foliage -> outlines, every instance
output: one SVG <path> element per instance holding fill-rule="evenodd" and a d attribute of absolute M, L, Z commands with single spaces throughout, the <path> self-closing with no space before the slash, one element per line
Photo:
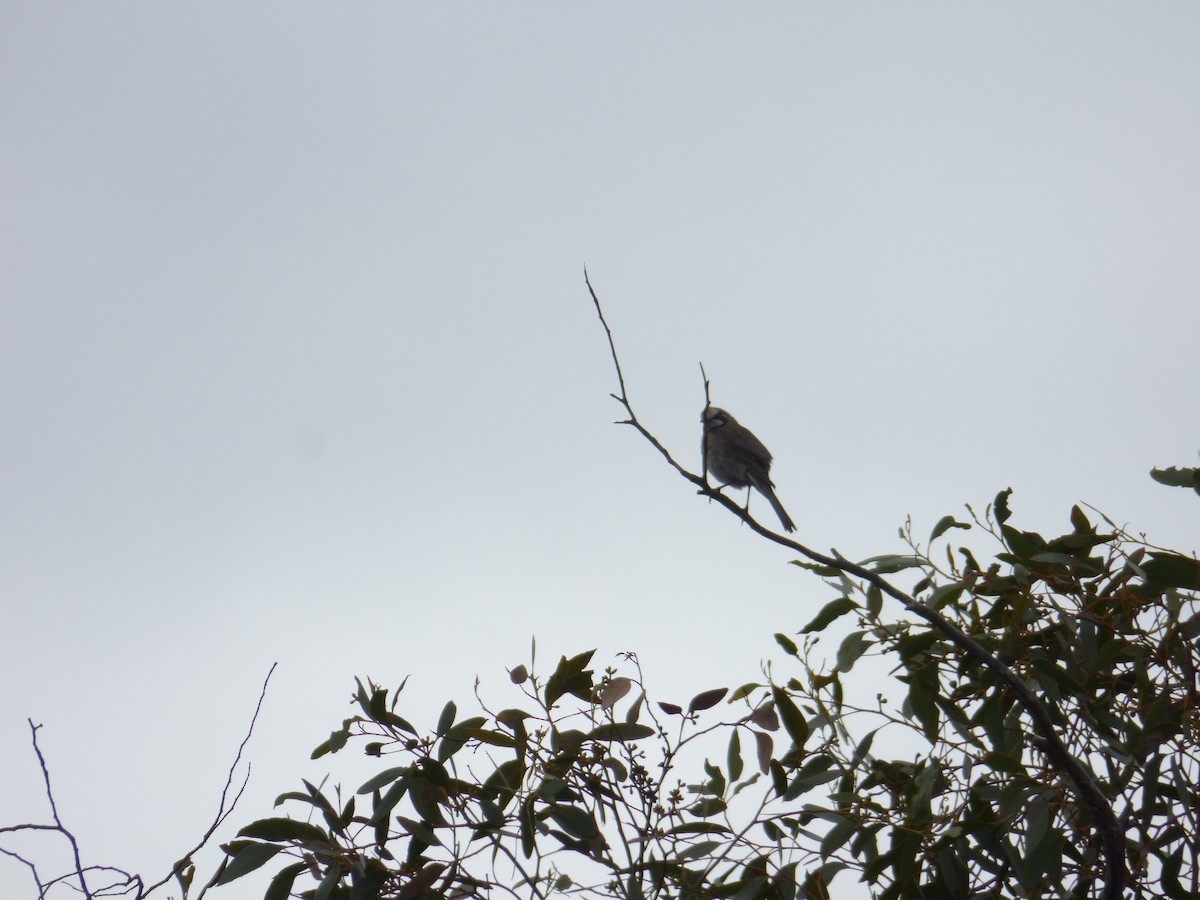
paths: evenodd
<path fill-rule="evenodd" d="M 1169 486 L 1190 487 L 1198 494 L 1200 494 L 1200 468 L 1190 467 L 1173 467 L 1166 469 L 1153 469 L 1150 474 L 1154 480 Z"/>
<path fill-rule="evenodd" d="M 833 589 L 835 596 L 796 636 L 776 635 L 787 657 L 754 683 L 704 690 L 684 704 L 652 701 L 634 655 L 597 674 L 590 651 L 564 658 L 545 676 L 519 665 L 509 673 L 521 701 L 496 712 L 479 696 L 479 713 L 464 716 L 449 702 L 433 728 L 418 728 L 397 712 L 400 691 L 358 682 L 354 714 L 313 753 L 317 757 L 354 746 L 381 760 L 381 769 L 347 797 L 312 786 L 280 796 L 294 816 L 262 819 L 242 828 L 214 882 L 225 884 L 269 862 L 282 861 L 264 900 L 281 900 L 310 881 L 305 898 L 354 900 L 569 895 L 627 898 L 825 898 L 833 881 L 864 880 L 876 897 L 1099 897 L 1107 878 L 1092 813 L 1040 749 L 1043 739 L 995 672 L 922 621 L 887 614 L 879 585 L 801 560 Z M 871 573 L 909 578 L 913 597 L 939 612 L 1019 675 L 1045 706 L 1064 744 L 1094 773 L 1125 834 L 1131 896 L 1181 898 L 1198 896 L 1200 781 L 1198 693 L 1200 562 L 1149 544 L 1106 521 L 1103 532 L 1076 506 L 1068 533 L 1050 539 L 1012 526 L 1006 490 L 981 517 L 943 518 L 923 545 L 902 528 L 906 552 L 864 561 Z M 865 706 L 853 681 L 873 657 L 877 684 L 879 662 L 890 663 L 902 701 L 896 709 L 882 690 Z M 966 528 L 994 540 L 989 566 L 976 562 L 982 551 L 950 544 Z M 829 666 L 816 653 L 821 634 L 833 624 L 850 625 Z"/>

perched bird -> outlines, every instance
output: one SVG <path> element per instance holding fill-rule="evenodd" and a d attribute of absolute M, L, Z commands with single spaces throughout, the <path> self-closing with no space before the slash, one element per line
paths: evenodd
<path fill-rule="evenodd" d="M 708 406 L 702 415 L 704 450 L 708 472 L 718 481 L 735 488 L 754 487 L 768 499 L 786 532 L 795 532 L 795 526 L 777 498 L 769 473 L 772 456 L 765 446 L 750 431 L 740 424 L 724 409 Z"/>

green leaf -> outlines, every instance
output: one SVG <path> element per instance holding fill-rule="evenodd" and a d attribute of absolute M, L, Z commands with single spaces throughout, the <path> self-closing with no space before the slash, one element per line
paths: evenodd
<path fill-rule="evenodd" d="M 276 842 L 294 841 L 299 842 L 330 843 L 329 836 L 326 831 L 313 824 L 286 818 L 266 818 L 254 822 L 239 830 L 238 836 Z"/>
<path fill-rule="evenodd" d="M 826 754 L 818 754 L 805 762 L 789 785 L 784 797 L 784 801 L 792 801 L 813 788 L 837 779 L 845 774 L 839 769 L 834 767 L 834 759 Z"/>
<path fill-rule="evenodd" d="M 898 554 L 886 554 L 862 561 L 863 566 L 869 566 L 877 575 L 892 574 L 910 568 L 924 566 L 924 561 L 918 556 Z"/>
<path fill-rule="evenodd" d="M 599 698 L 599 704 L 602 709 L 610 709 L 632 689 L 633 681 L 627 677 L 613 677 L 601 690 Z"/>
<path fill-rule="evenodd" d="M 445 869 L 444 863 L 430 862 L 408 880 L 398 892 L 391 896 L 391 900 L 413 900 L 434 896 L 441 896 L 440 892 L 430 890 L 433 884 Z"/>
<path fill-rule="evenodd" d="M 772 684 L 772 691 L 776 708 L 785 729 L 797 748 L 802 748 L 809 735 L 809 731 L 805 717 L 784 689 Z"/>
<path fill-rule="evenodd" d="M 1040 552 L 1030 557 L 1030 561 L 1035 562 L 1063 565 L 1071 572 L 1080 572 L 1086 575 L 1097 575 L 1103 572 L 1104 567 L 1101 561 L 1078 557 L 1068 554 L 1053 552 Z"/>
<path fill-rule="evenodd" d="M 445 735 L 453 726 L 457 712 L 455 702 L 449 701 L 444 707 L 438 721 L 436 729 L 436 734 L 441 735 Z"/>
<path fill-rule="evenodd" d="M 569 834 L 579 839 L 586 840 L 596 836 L 599 832 L 598 826 L 591 814 L 581 808 L 569 805 L 555 803 L 548 810 L 550 818 L 556 822 Z"/>
<path fill-rule="evenodd" d="M 1037 554 L 1045 549 L 1046 543 L 1042 537 L 1032 532 L 1023 532 L 1004 524 L 1001 529 L 1003 539 L 1013 554 L 1024 560 L 1030 560 Z"/>
<path fill-rule="evenodd" d="M 516 748 L 517 744 L 513 737 L 493 730 L 475 727 L 460 727 L 453 730 L 469 739 L 478 741 L 487 744 L 511 749 Z"/>
<path fill-rule="evenodd" d="M 335 753 L 344 747 L 348 740 L 350 735 L 349 727 L 352 720 L 345 720 L 344 727 L 331 733 L 330 737 L 315 748 L 312 752 L 310 758 L 315 759 L 319 758 L 329 753 Z"/>
<path fill-rule="evenodd" d="M 409 778 L 404 778 L 393 783 L 382 797 L 376 800 L 372 814 L 372 821 L 382 825 L 387 823 L 392 810 L 408 790 Z"/>
<path fill-rule="evenodd" d="M 719 823 L 699 822 L 691 822 L 678 825 L 669 829 L 666 834 L 671 835 L 694 834 L 719 833 L 724 834 L 733 832 L 729 827 Z"/>
<path fill-rule="evenodd" d="M 518 758 L 508 760 L 500 764 L 486 780 L 483 786 L 483 792 L 486 796 L 499 798 L 499 802 L 502 807 L 507 805 L 513 798 L 524 778 L 527 769 L 523 760 Z"/>
<path fill-rule="evenodd" d="M 189 857 L 178 861 L 172 868 L 172 872 L 180 885 L 183 897 L 186 897 L 189 891 L 195 875 L 195 866 Z"/>
<path fill-rule="evenodd" d="M 714 766 L 706 759 L 704 763 L 704 770 L 711 780 L 701 788 L 702 792 L 716 796 L 723 796 L 727 786 L 727 782 L 725 777 L 718 766 Z"/>
<path fill-rule="evenodd" d="M 280 845 L 273 844 L 251 843 L 240 849 L 225 868 L 217 884 L 226 884 L 262 866 L 284 848 Z"/>
<path fill-rule="evenodd" d="M 700 841 L 694 844 L 685 845 L 685 849 L 678 854 L 676 859 L 682 862 L 707 856 L 718 847 L 722 846 L 723 842 L 719 841 Z"/>
<path fill-rule="evenodd" d="M 930 743 L 936 743 L 940 716 L 934 700 L 938 693 L 937 684 L 937 672 L 935 668 L 921 668 L 913 672 L 908 697 L 909 704 L 914 714 L 921 724 L 923 732 Z"/>
<path fill-rule="evenodd" d="M 845 673 L 850 671 L 854 664 L 873 643 L 867 637 L 866 632 L 858 631 L 851 633 L 844 638 L 836 654 L 837 663 L 836 670 Z"/>
<path fill-rule="evenodd" d="M 480 797 L 478 801 L 481 813 L 486 825 L 493 828 L 497 828 L 503 825 L 504 821 L 503 813 L 499 806 L 485 797 Z"/>
<path fill-rule="evenodd" d="M 530 717 L 531 714 L 522 710 L 513 708 L 509 708 L 497 713 L 495 717 L 499 723 L 515 731 L 522 726 L 523 720 Z"/>
<path fill-rule="evenodd" d="M 789 563 L 813 572 L 824 578 L 830 578 L 840 575 L 840 569 L 837 568 L 800 560 L 793 560 Z"/>
<path fill-rule="evenodd" d="M 972 528 L 970 524 L 958 522 L 952 515 L 946 515 L 940 519 L 933 529 L 930 536 L 929 541 L 931 543 L 951 528 L 968 529 Z"/>
<path fill-rule="evenodd" d="M 932 819 L 931 801 L 936 788 L 945 783 L 936 764 L 922 768 L 913 780 L 916 789 L 911 800 L 911 814 L 913 823 L 922 827 L 928 825 Z"/>
<path fill-rule="evenodd" d="M 1165 894 L 1170 900 L 1195 900 L 1194 894 L 1182 885 L 1178 879 L 1181 868 L 1186 847 L 1181 845 L 1169 856 L 1163 860 L 1160 881 Z"/>
<path fill-rule="evenodd" d="M 1002 524 L 1010 518 L 1011 514 L 1008 504 L 1009 497 L 1012 493 L 1012 488 L 1010 487 L 997 494 L 993 502 L 993 509 L 998 523 Z"/>
<path fill-rule="evenodd" d="M 408 833 L 428 846 L 442 846 L 442 842 L 436 835 L 432 827 L 427 823 L 398 815 L 397 820 L 406 829 Z"/>
<path fill-rule="evenodd" d="M 1151 551 L 1149 559 L 1142 562 L 1141 566 L 1149 581 L 1162 586 L 1194 590 L 1200 590 L 1200 562 L 1195 559 L 1177 554 Z"/>
<path fill-rule="evenodd" d="M 523 855 L 527 858 L 531 857 L 535 849 L 535 833 L 536 827 L 534 819 L 534 807 L 535 797 L 531 795 L 526 798 L 521 807 L 520 824 L 520 835 Z"/>
<path fill-rule="evenodd" d="M 370 793 L 402 777 L 408 773 L 410 768 L 409 766 L 391 767 L 379 773 L 367 781 L 357 790 L 356 794 L 363 794 Z"/>
<path fill-rule="evenodd" d="M 616 781 L 623 784 L 629 777 L 628 771 L 624 763 L 614 757 L 605 757 L 603 765 L 611 771 Z"/>
<path fill-rule="evenodd" d="M 873 743 L 875 736 L 882 727 L 882 725 L 867 734 L 858 744 L 855 749 L 850 765 L 850 769 L 855 769 L 869 753 Z"/>
<path fill-rule="evenodd" d="M 689 713 L 701 711 L 711 708 L 720 702 L 728 692 L 728 688 L 719 688 L 706 691 L 697 695 L 690 701 L 688 709 Z"/>
<path fill-rule="evenodd" d="M 608 723 L 599 726 L 587 734 L 584 739 L 592 741 L 602 742 L 617 741 L 622 742 L 639 740 L 653 736 L 658 732 L 648 725 L 624 723 Z"/>
<path fill-rule="evenodd" d="M 832 601 L 825 605 L 815 617 L 801 630 L 802 634 L 822 631 L 835 620 L 858 607 L 857 603 L 848 597 L 843 596 Z"/>
<path fill-rule="evenodd" d="M 385 722 L 387 718 L 387 694 L 388 692 L 386 688 L 376 688 L 373 692 L 367 705 L 367 712 L 374 721 L 379 722 Z"/>
<path fill-rule="evenodd" d="M 867 589 L 866 595 L 867 601 L 867 609 L 872 617 L 878 617 L 882 611 L 883 599 L 883 594 L 880 588 L 876 584 L 871 584 Z"/>
<path fill-rule="evenodd" d="M 463 728 L 453 726 L 444 732 L 437 749 L 436 758 L 439 762 L 444 762 L 449 759 L 467 743 L 468 736 Z"/>
<path fill-rule="evenodd" d="M 838 821 L 832 826 L 821 841 L 820 848 L 822 859 L 826 859 L 844 845 L 854 833 L 857 827 L 854 821 L 846 818 L 839 817 Z"/>
<path fill-rule="evenodd" d="M 1188 467 L 1173 467 L 1166 469 L 1152 469 L 1150 474 L 1155 481 L 1168 486 L 1191 487 L 1196 493 L 1200 495 L 1200 469 Z"/>
<path fill-rule="evenodd" d="M 633 724 L 637 723 L 640 717 L 640 713 L 646 697 L 645 692 L 642 691 L 628 709 L 625 716 L 625 720 L 627 724 Z"/>
<path fill-rule="evenodd" d="M 763 730 L 773 732 L 779 729 L 779 724 L 778 717 L 772 705 L 767 703 L 756 708 L 746 719 Z"/>
<path fill-rule="evenodd" d="M 1039 796 L 1029 805 L 1026 818 L 1026 842 L 1027 850 L 1035 847 L 1043 841 L 1050 823 L 1048 796 L 1044 793 Z"/>
<path fill-rule="evenodd" d="M 569 658 L 562 656 L 555 671 L 548 679 L 545 688 L 546 705 L 551 707 L 564 695 L 568 693 L 586 701 L 591 699 L 593 672 L 586 668 L 595 651 L 591 650 Z"/>
<path fill-rule="evenodd" d="M 691 814 L 703 818 L 707 818 L 713 816 L 718 815 L 726 810 L 727 806 L 724 800 L 716 797 L 705 797 L 686 810 Z"/>
<path fill-rule="evenodd" d="M 727 767 L 731 781 L 736 781 L 740 778 L 743 771 L 744 764 L 741 754 L 739 730 L 735 727 L 732 732 L 727 751 Z"/>
<path fill-rule="evenodd" d="M 1022 776 L 1027 774 L 1025 769 L 1021 762 L 1015 758 L 998 751 L 990 751 L 983 756 L 984 763 L 997 771 L 1009 774 Z"/>
<path fill-rule="evenodd" d="M 307 869 L 307 863 L 302 862 L 289 865 L 280 870 L 273 878 L 263 896 L 263 900 L 288 900 L 295 879 L 299 874 Z"/>
<path fill-rule="evenodd" d="M 797 645 L 788 637 L 781 633 L 776 633 L 774 637 L 776 641 L 785 652 L 790 656 L 797 657 L 798 653 Z"/>
<path fill-rule="evenodd" d="M 945 606 L 954 603 L 962 593 L 964 588 L 961 582 L 951 582 L 937 587 L 928 598 L 927 605 L 936 610 L 940 610 Z"/>
<path fill-rule="evenodd" d="M 312 897 L 312 900 L 328 900 L 341 879 L 341 871 L 340 866 L 335 862 L 331 862 L 329 868 Z"/>
<path fill-rule="evenodd" d="M 760 770 L 763 774 L 767 774 L 770 770 L 770 764 L 772 759 L 773 747 L 773 740 L 771 735 L 758 731 L 753 732 L 756 742 L 756 758 Z"/>
<path fill-rule="evenodd" d="M 782 766 L 777 760 L 771 759 L 768 764 L 773 785 L 777 795 L 781 797 L 786 793 L 787 787 L 787 778 L 786 773 Z"/>
<path fill-rule="evenodd" d="M 762 875 L 756 875 L 745 879 L 737 893 L 733 896 L 732 900 L 762 900 L 768 896 L 770 884 L 767 878 Z"/>

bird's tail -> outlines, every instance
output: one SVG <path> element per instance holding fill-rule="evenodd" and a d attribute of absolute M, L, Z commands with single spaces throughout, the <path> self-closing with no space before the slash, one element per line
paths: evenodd
<path fill-rule="evenodd" d="M 782 506 L 773 489 L 773 484 L 767 479 L 754 479 L 754 486 L 767 498 L 779 519 L 785 531 L 789 533 L 796 531 L 796 526 Z"/>

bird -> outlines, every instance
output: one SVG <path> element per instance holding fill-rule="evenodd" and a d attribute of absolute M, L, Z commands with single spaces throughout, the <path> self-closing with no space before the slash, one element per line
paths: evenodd
<path fill-rule="evenodd" d="M 701 420 L 703 427 L 703 451 L 708 471 L 719 482 L 735 488 L 754 487 L 767 498 L 786 532 L 795 532 L 795 525 L 784 509 L 774 491 L 774 485 L 769 476 L 772 455 L 758 438 L 726 411 L 710 405 L 705 408 Z M 747 493 L 747 509 L 749 500 Z"/>

